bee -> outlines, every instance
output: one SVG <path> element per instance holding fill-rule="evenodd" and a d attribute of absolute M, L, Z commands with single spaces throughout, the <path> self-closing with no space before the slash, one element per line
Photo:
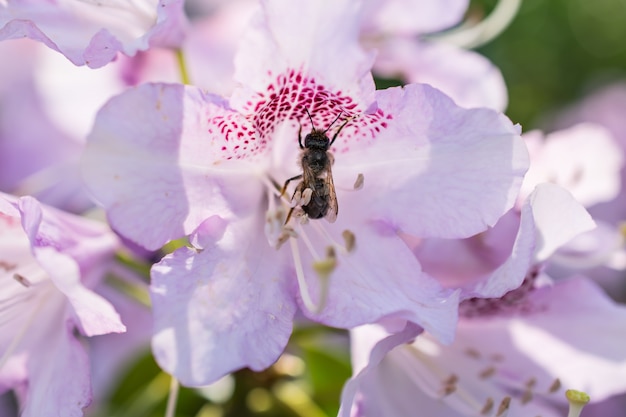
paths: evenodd
<path fill-rule="evenodd" d="M 313 120 L 307 109 L 304 108 L 311 122 L 312 128 L 311 132 L 305 136 L 303 146 L 302 139 L 302 123 L 298 132 L 298 142 L 301 149 L 300 163 L 302 168 L 302 174 L 287 179 L 281 191 L 281 197 L 290 182 L 301 179 L 292 196 L 292 201 L 296 201 L 309 219 L 317 219 L 324 218 L 331 223 L 336 220 L 338 212 L 338 206 L 331 169 L 335 159 L 329 150 L 343 128 L 351 119 L 346 119 L 330 140 L 326 133 L 340 117 L 341 112 L 324 131 L 315 128 Z M 289 220 L 295 207 L 292 207 L 287 216 L 286 224 Z"/>

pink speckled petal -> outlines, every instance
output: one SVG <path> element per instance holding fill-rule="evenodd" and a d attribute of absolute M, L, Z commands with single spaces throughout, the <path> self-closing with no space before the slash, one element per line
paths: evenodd
<path fill-rule="evenodd" d="M 235 59 L 235 79 L 244 86 L 236 91 L 231 102 L 234 108 L 244 111 L 257 108 L 259 102 L 271 100 L 271 95 L 286 87 L 297 94 L 304 79 L 326 91 L 349 97 L 363 112 L 374 100 L 374 85 L 370 72 L 373 56 L 362 49 L 358 41 L 359 23 L 358 19 L 359 3 L 349 0 L 320 0 L 312 2 L 295 2 L 288 0 L 266 0 L 261 3 L 261 11 L 253 18 L 249 29 L 244 35 Z M 267 92 L 266 96 L 257 96 L 258 92 Z M 295 101 L 288 98 L 287 102 Z"/>
<path fill-rule="evenodd" d="M 204 220 L 214 214 L 226 216 L 258 208 L 262 187 L 254 172 L 262 168 L 254 164 L 235 160 L 244 152 L 254 154 L 263 151 L 264 144 L 256 143 L 253 129 L 247 120 L 230 110 L 221 98 L 205 94 L 197 88 L 166 84 L 149 84 L 138 87 L 112 99 L 100 111 L 90 135 L 82 163 L 85 181 L 96 199 L 105 207 L 112 227 L 128 238 L 150 249 L 157 249 L 167 241 L 189 234 Z M 243 149 L 247 140 L 253 148 Z"/>
<path fill-rule="evenodd" d="M 354 199 L 361 199 L 361 210 L 371 217 L 383 219 L 406 233 L 420 237 L 435 237 L 458 238 L 474 235 L 493 225 L 514 204 L 524 174 L 528 165 L 528 155 L 517 127 L 501 114 L 487 109 L 461 109 L 439 91 L 427 85 L 412 84 L 402 88 L 393 88 L 377 92 L 380 111 L 387 115 L 379 133 L 356 135 L 350 128 L 339 145 L 333 172 L 338 176 L 335 182 L 352 180 L 360 173 L 364 174 L 364 189 L 354 194 Z"/>
<path fill-rule="evenodd" d="M 153 267 L 151 293 L 155 322 L 155 331 L 152 344 L 156 360 L 166 371 L 173 374 L 185 385 L 203 385 L 213 382 L 228 373 L 246 366 L 257 371 L 265 369 L 280 356 L 291 334 L 293 317 L 297 307 L 293 291 L 284 271 L 284 261 L 268 243 L 261 231 L 263 218 L 259 215 L 229 223 L 225 230 L 221 227 L 202 228 L 211 235 L 197 238 L 207 245 L 201 252 L 187 248 L 183 248 L 168 256 Z M 215 241 L 208 247 L 211 238 Z"/>

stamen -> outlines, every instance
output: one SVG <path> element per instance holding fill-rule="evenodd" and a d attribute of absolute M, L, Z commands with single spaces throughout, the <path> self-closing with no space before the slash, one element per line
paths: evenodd
<path fill-rule="evenodd" d="M 10 263 L 6 261 L 0 261 L 0 268 L 4 269 L 7 273 L 8 272 L 16 268 L 17 266 L 17 264 Z"/>
<path fill-rule="evenodd" d="M 498 409 L 496 413 L 496 417 L 506 417 L 506 414 L 507 416 L 511 401 L 511 397 L 506 396 L 500 403 Z"/>
<path fill-rule="evenodd" d="M 299 234 L 313 257 L 318 262 L 321 258 L 315 249 L 306 232 L 300 223 L 299 225 L 298 223 L 298 229 L 300 233 Z"/>
<path fill-rule="evenodd" d="M 318 276 L 320 284 L 320 298 L 318 308 L 314 313 L 319 313 L 325 306 L 327 301 L 329 290 L 329 286 L 328 284 L 330 276 L 335 269 L 337 264 L 336 255 L 333 247 L 329 246 L 327 249 L 327 255 L 326 259 L 312 263 L 313 268 Z"/>
<path fill-rule="evenodd" d="M 20 274 L 16 273 L 14 273 L 13 276 L 14 279 L 22 285 L 27 288 L 29 288 L 32 284 L 27 278 Z"/>
<path fill-rule="evenodd" d="M 486 379 L 492 376 L 496 373 L 496 369 L 494 366 L 490 366 L 479 373 L 479 378 L 482 379 Z"/>
<path fill-rule="evenodd" d="M 526 404 L 533 400 L 533 394 L 531 389 L 527 389 L 522 395 L 521 399 L 520 400 L 522 404 Z"/>
<path fill-rule="evenodd" d="M 554 393 L 559 390 L 560 390 L 561 387 L 561 383 L 559 379 L 557 377 L 551 385 L 548 390 L 549 393 Z"/>
<path fill-rule="evenodd" d="M 356 243 L 356 239 L 354 233 L 347 229 L 342 232 L 342 236 L 344 239 L 345 244 L 345 248 L 348 253 L 351 253 L 355 248 Z"/>
<path fill-rule="evenodd" d="M 480 359 L 481 356 L 479 352 L 475 349 L 471 348 L 467 348 L 465 351 L 465 354 L 470 357 L 474 359 Z"/>
<path fill-rule="evenodd" d="M 565 395 L 569 402 L 569 410 L 568 417 L 579 417 L 581 412 L 583 408 L 590 400 L 590 396 L 583 392 L 570 389 L 566 391 Z"/>
<path fill-rule="evenodd" d="M 359 173 L 353 187 L 354 190 L 359 190 L 363 188 L 364 182 L 364 175 L 361 173 Z"/>
<path fill-rule="evenodd" d="M 297 243 L 296 239 L 290 239 L 290 245 L 292 250 L 292 254 L 296 271 L 296 275 L 298 284 L 300 289 L 300 292 L 305 308 L 311 312 L 316 312 L 318 308 L 313 301 L 310 295 L 308 286 L 305 279 L 301 260 Z"/>
<path fill-rule="evenodd" d="M 490 396 L 486 401 L 480 413 L 482 415 L 489 415 L 492 410 L 494 406 L 494 401 Z"/>

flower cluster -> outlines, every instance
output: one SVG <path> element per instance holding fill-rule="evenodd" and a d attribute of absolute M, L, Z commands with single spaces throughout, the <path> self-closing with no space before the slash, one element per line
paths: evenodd
<path fill-rule="evenodd" d="M 560 416 L 562 403 L 579 404 L 585 396 L 566 389 L 583 390 L 595 403 L 626 391 L 626 347 L 621 339 L 626 323 L 625 300 L 608 298 L 593 279 L 596 271 L 626 270 L 618 206 L 626 194 L 622 189 L 623 147 L 616 136 L 625 131 L 589 117 L 576 108 L 563 117 L 562 130 L 551 133 L 526 132 L 502 113 L 508 98 L 501 73 L 486 57 L 425 35 L 459 24 L 469 5 L 465 0 L 274 0 L 219 2 L 164 0 L 52 2 L 38 1 L 0 3 L 0 51 L 15 63 L 0 71 L 0 134 L 0 376 L 0 393 L 13 393 L 6 414 L 82 416 L 92 401 L 103 401 L 117 370 L 150 339 L 152 355 L 161 369 L 173 377 L 171 402 L 178 382 L 189 388 L 218 383 L 244 367 L 261 373 L 285 357 L 294 330 L 313 325 L 350 330 L 353 372 L 341 395 L 340 416 L 430 416 Z M 377 90 L 375 80 L 397 78 L 403 85 Z"/>

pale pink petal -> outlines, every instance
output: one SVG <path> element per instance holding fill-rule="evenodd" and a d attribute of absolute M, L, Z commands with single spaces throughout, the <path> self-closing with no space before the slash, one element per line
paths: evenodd
<path fill-rule="evenodd" d="M 340 225 L 356 232 L 356 247 L 352 253 L 338 255 L 337 266 L 328 280 L 327 300 L 319 315 L 307 310 L 305 306 L 301 306 L 306 315 L 315 320 L 334 327 L 350 328 L 363 324 L 375 322 L 387 317 L 408 320 L 419 325 L 446 343 L 452 341 L 457 317 L 458 293 L 451 290 L 444 290 L 436 280 L 422 272 L 418 261 L 393 228 L 383 224 L 362 225 L 358 230 L 345 221 Z M 306 277 L 313 300 L 321 300 L 320 278 L 310 270 L 310 275 Z M 324 248 L 323 243 L 317 247 Z M 334 238 L 339 241 L 341 236 Z"/>
<path fill-rule="evenodd" d="M 454 100 L 460 106 L 468 108 L 477 107 L 487 107 L 503 112 L 507 104 L 507 91 L 501 71 L 486 58 L 479 54 L 441 43 L 418 42 L 411 38 L 391 38 L 374 44 L 379 52 L 373 70 L 376 75 L 389 78 L 400 78 L 409 83 L 420 83 L 429 84 L 439 89 Z"/>
<path fill-rule="evenodd" d="M 298 90 L 299 84 L 306 84 L 304 80 L 313 81 L 321 90 L 313 93 L 333 92 L 341 94 L 344 106 L 357 105 L 361 111 L 367 109 L 374 99 L 374 84 L 370 72 L 374 56 L 364 51 L 359 45 L 358 39 L 359 31 L 359 3 L 349 0 L 320 0 L 312 2 L 295 2 L 288 0 L 264 0 L 262 4 L 262 10 L 253 17 L 249 29 L 243 36 L 235 61 L 235 79 L 246 87 L 235 90 L 231 103 L 235 109 L 249 113 L 281 90 Z M 266 96 L 259 95 L 258 92 L 267 92 Z"/>
<path fill-rule="evenodd" d="M 112 234 L 103 233 L 103 227 L 96 227 L 85 220 L 55 214 L 52 210 L 43 211 L 41 205 L 32 197 L 22 197 L 19 202 L 24 230 L 29 238 L 33 255 L 55 285 L 67 298 L 72 305 L 78 325 L 83 333 L 88 336 L 125 331 L 125 326 L 121 323 L 119 315 L 107 300 L 85 287 L 82 280 L 89 276 L 92 264 L 97 264 L 104 256 L 112 254 L 117 242 Z M 100 229 L 101 235 L 95 234 Z"/>
<path fill-rule="evenodd" d="M 537 261 L 545 261 L 556 250 L 581 233 L 591 230 L 595 227 L 595 223 L 587 212 L 572 196 L 569 192 L 560 187 L 553 184 L 546 183 L 537 186 L 534 192 L 529 197 L 530 203 L 533 209 L 533 216 L 538 234 L 536 252 L 535 256 Z"/>
<path fill-rule="evenodd" d="M 184 385 L 206 385 L 235 370 L 246 366 L 257 371 L 267 368 L 279 357 L 288 341 L 296 308 L 292 285 L 285 279 L 284 262 L 278 257 L 275 249 L 269 247 L 262 233 L 262 217 L 254 217 L 230 223 L 222 236 L 214 229 L 216 243 L 199 251 L 183 247 L 153 267 L 151 292 L 155 322 L 155 332 L 152 343 L 154 356 L 161 367 L 178 378 Z M 208 243 L 208 237 L 198 239 Z"/>
<path fill-rule="evenodd" d="M 196 88 L 167 84 L 146 84 L 131 90 L 110 100 L 98 114 L 93 130 L 90 135 L 82 163 L 85 180 L 94 197 L 105 207 L 112 227 L 128 238 L 150 249 L 157 249 L 167 241 L 189 234 L 204 220 L 212 215 L 228 215 L 232 212 L 245 212 L 259 204 L 262 189 L 258 178 L 253 177 L 252 166 L 236 161 L 240 147 L 233 137 L 229 143 L 227 138 L 247 129 L 245 138 L 256 151 L 243 149 L 248 147 L 241 138 L 241 151 L 249 153 L 259 152 L 264 145 L 255 143 L 254 131 L 247 120 L 230 110 L 221 98 L 205 94 Z"/>
<path fill-rule="evenodd" d="M 372 325 L 359 327 L 351 333 L 352 342 L 351 344 L 353 352 L 357 352 L 357 357 L 362 356 L 362 358 L 353 364 L 354 368 L 354 375 L 345 385 L 342 391 L 340 409 L 338 413 L 338 417 L 349 417 L 353 408 L 355 397 L 361 388 L 361 385 L 370 378 L 370 373 L 375 373 L 377 368 L 381 362 L 390 351 L 399 345 L 410 342 L 422 331 L 416 326 L 408 323 L 404 330 L 398 333 L 386 336 L 377 326 Z M 371 336 L 369 331 L 374 332 Z"/>
<path fill-rule="evenodd" d="M 29 386 L 28 393 L 21 416 L 26 417 L 82 417 L 84 408 L 91 402 L 91 392 L 88 357 L 82 345 L 73 335 L 73 327 L 69 324 L 60 330 L 62 331 L 50 332 L 44 341 L 40 340 L 40 351 L 30 357 L 28 365 L 29 371 Z M 54 352 L 53 360 L 49 355 Z"/>
<path fill-rule="evenodd" d="M 479 350 L 484 358 L 497 354 L 505 359 L 500 365 L 495 364 L 502 383 L 516 385 L 532 378 L 536 380 L 536 388 L 540 390 L 551 385 L 557 377 L 563 387 L 581 390 L 589 394 L 594 402 L 626 390 L 626 352 L 624 348 L 623 335 L 626 330 L 626 311 L 623 306 L 616 304 L 591 281 L 583 278 L 559 281 L 555 286 L 546 286 L 531 292 L 523 308 L 523 313 L 513 317 L 489 317 L 465 320 L 459 326 L 458 340 Z M 552 399 L 563 400 L 560 395 Z"/>
<path fill-rule="evenodd" d="M 178 46 L 182 41 L 186 24 L 182 0 L 145 0 L 129 3 L 114 0 L 110 2 L 75 2 L 64 0 L 54 3 L 40 0 L 32 2 L 17 0 L 0 7 L 0 39 L 13 39 L 26 37 L 43 42 L 47 46 L 63 54 L 76 65 L 86 65 L 93 68 L 101 67 L 114 59 L 118 52 L 133 56 L 138 50 L 145 50 L 152 46 Z"/>
<path fill-rule="evenodd" d="M 393 88 L 377 92 L 380 111 L 387 116 L 378 135 L 372 139 L 353 137 L 349 144 L 343 141 L 337 145 L 338 153 L 334 170 L 338 178 L 356 178 L 359 173 L 364 174 L 365 184 L 363 190 L 356 193 L 354 199 L 369 198 L 362 201 L 361 210 L 367 216 L 383 219 L 404 232 L 419 237 L 463 238 L 476 234 L 495 224 L 498 219 L 513 206 L 528 162 L 528 156 L 518 128 L 502 115 L 487 109 L 462 109 L 440 92 L 427 85 L 412 84 L 402 88 Z"/>
<path fill-rule="evenodd" d="M 599 125 L 583 123 L 564 130 L 554 132 L 544 137 L 538 132 L 530 132 L 523 137 L 529 145 L 529 149 L 531 156 L 531 166 L 524 180 L 521 193 L 526 196 L 539 182 L 552 182 L 565 188 L 581 203 L 587 207 L 598 203 L 611 201 L 619 194 L 621 183 L 621 172 L 624 158 L 621 150 L 616 140 L 607 129 Z"/>
<path fill-rule="evenodd" d="M 373 34 L 381 32 L 395 34 L 421 34 L 437 31 L 448 28 L 460 22 L 466 12 L 469 2 L 468 0 L 368 0 L 364 2 L 364 30 Z"/>

